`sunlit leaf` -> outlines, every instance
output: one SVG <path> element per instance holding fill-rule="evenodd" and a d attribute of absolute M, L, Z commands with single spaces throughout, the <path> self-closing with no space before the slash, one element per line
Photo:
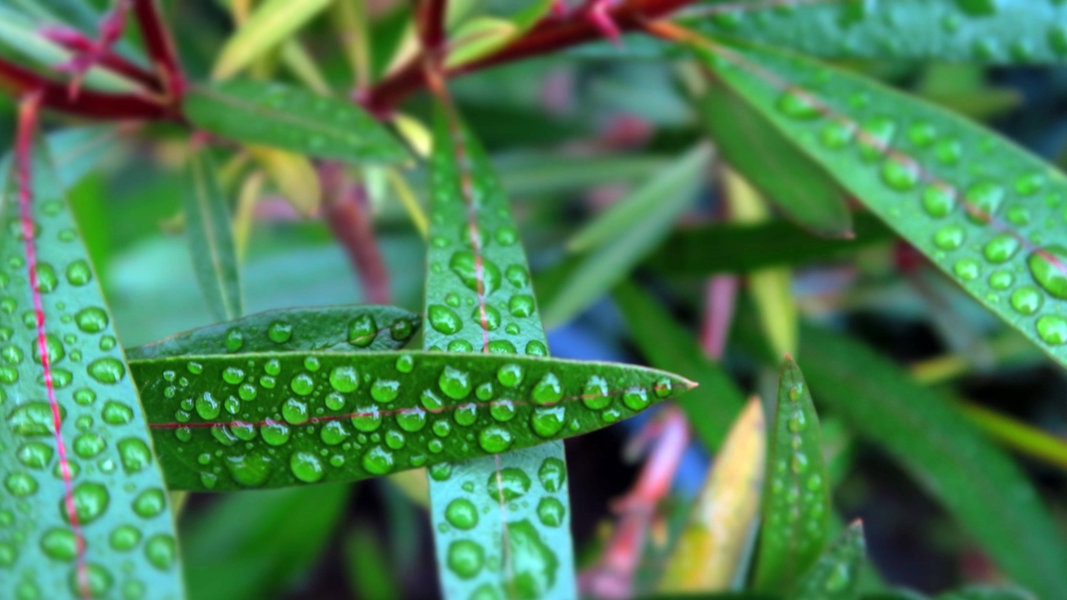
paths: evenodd
<path fill-rule="evenodd" d="M 329 6 L 331 0 L 303 0 L 299 2 L 293 2 L 289 0 L 267 0 L 259 4 L 256 8 L 227 41 L 216 59 L 212 75 L 214 79 L 226 79 L 245 67 L 254 60 L 290 37 L 314 17 Z"/>
<path fill-rule="evenodd" d="M 183 597 L 177 542 L 163 482 L 152 448 L 141 406 L 111 324 L 111 318 L 64 195 L 57 166 L 39 148 L 30 161 L 32 199 L 26 207 L 28 221 L 22 222 L 15 175 L 5 165 L 0 246 L 0 338 L 5 342 L 4 363 L 0 368 L 0 400 L 5 417 L 0 425 L 0 462 L 5 488 L 0 504 L 0 596 L 55 598 L 116 596 L 123 590 L 150 591 L 156 597 L 177 599 Z M 27 239 L 24 232 L 32 228 L 33 238 Z"/>
<path fill-rule="evenodd" d="M 228 203 L 222 193 L 215 166 L 207 148 L 199 148 L 191 152 L 187 169 L 188 183 L 184 196 L 185 200 L 186 236 L 197 279 L 209 307 L 216 319 L 222 321 L 238 317 L 243 311 L 242 291 Z"/>

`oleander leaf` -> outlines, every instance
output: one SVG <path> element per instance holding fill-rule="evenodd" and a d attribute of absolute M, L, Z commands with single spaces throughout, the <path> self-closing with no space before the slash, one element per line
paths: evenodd
<path fill-rule="evenodd" d="M 184 596 L 173 518 L 138 396 L 111 324 L 112 320 L 65 197 L 60 169 L 37 143 L 30 164 L 28 217 L 33 237 L 25 237 L 15 177 L 5 162 L 0 238 L 0 335 L 4 348 L 0 376 L 0 406 L 5 417 L 0 425 L 0 469 L 4 474 L 5 491 L 0 496 L 0 597 L 111 597 L 123 592 L 177 599 Z"/>
<path fill-rule="evenodd" d="M 232 353 L 305 352 L 395 350 L 403 347 L 414 335 L 422 322 L 419 316 L 397 307 L 355 305 L 346 306 L 308 307 L 268 310 L 231 321 L 183 332 L 162 340 L 127 350 L 127 358 L 142 360 L 191 354 L 198 355 Z"/>
<path fill-rule="evenodd" d="M 296 153 L 354 163 L 394 163 L 408 159 L 402 145 L 380 124 L 353 103 L 341 99 L 322 96 L 306 90 L 279 83 L 248 80 L 233 80 L 206 86 L 194 86 L 183 98 L 183 113 L 195 127 L 237 141 L 276 147 Z"/>
<path fill-rule="evenodd" d="M 774 423 L 771 430 L 761 510 L 763 518 L 753 580 L 754 588 L 766 591 L 794 591 L 803 596 L 801 578 L 818 560 L 830 536 L 832 511 L 829 482 L 822 455 L 820 428 L 810 391 L 797 364 L 787 357 L 781 368 Z"/>
<path fill-rule="evenodd" d="M 212 74 L 214 79 L 226 79 L 247 66 L 253 61 L 291 37 L 299 29 L 329 6 L 331 0 L 303 0 L 299 2 L 293 2 L 289 0 L 268 0 L 256 6 L 249 16 L 226 42 L 218 55 Z"/>
<path fill-rule="evenodd" d="M 924 0 L 796 2 L 785 9 L 778 3 L 761 0 L 720 0 L 706 3 L 700 15 L 683 20 L 709 34 L 754 41 L 792 49 L 827 58 L 855 58 L 1007 64 L 1062 63 L 1067 61 L 1067 5 L 1052 1 L 1016 0 Z"/>
<path fill-rule="evenodd" d="M 426 310 L 429 326 L 424 329 L 424 348 L 451 351 L 480 351 L 484 353 L 548 355 L 547 342 L 530 281 L 527 261 L 506 196 L 479 142 L 472 136 L 450 104 L 437 106 L 431 167 L 430 239 L 426 280 Z M 504 598 L 577 597 L 565 454 L 561 441 L 510 453 L 498 448 L 477 459 L 430 470 L 430 500 L 439 578 L 446 597 L 463 597 L 491 594 Z M 566 377 L 560 377 L 560 385 L 569 385 Z M 499 569 L 485 567 L 499 563 Z"/>
<path fill-rule="evenodd" d="M 848 526 L 844 531 L 799 581 L 796 591 L 788 596 L 792 600 L 851 600 L 856 598 L 861 569 L 866 559 L 866 546 L 862 524 L 858 519 Z"/>
<path fill-rule="evenodd" d="M 756 108 L 813 160 L 825 166 L 843 186 L 995 314 L 1021 332 L 1063 366 L 1067 364 L 1067 248 L 1063 211 L 1067 196 L 1067 179 L 1058 170 L 986 129 L 936 107 L 884 87 L 868 79 L 781 52 L 752 46 L 730 47 L 708 43 L 698 48 L 706 63 L 732 89 Z"/>
<path fill-rule="evenodd" d="M 233 319 L 243 314 L 243 301 L 238 263 L 228 204 L 222 192 L 216 168 L 207 149 L 202 147 L 192 151 L 188 159 L 187 174 L 188 178 L 185 196 L 186 237 L 199 285 L 209 308 L 217 320 L 222 321 Z"/>
<path fill-rule="evenodd" d="M 352 481 L 418 467 L 444 464 L 434 473 L 454 468 L 446 463 L 525 448 L 599 429 L 690 388 L 690 383 L 681 377 L 643 367 L 518 356 L 429 352 L 261 352 L 214 355 L 182 355 L 130 360 L 131 372 L 139 385 L 161 465 L 171 489 L 212 491 L 289 486 L 332 481 Z M 546 458 L 533 473 L 547 488 L 559 484 L 561 461 Z M 528 487 L 531 480 L 524 471 L 512 480 L 506 470 L 504 483 Z M 494 469 L 475 482 L 496 489 Z M 497 497 L 481 488 L 476 493 L 495 502 Z"/>

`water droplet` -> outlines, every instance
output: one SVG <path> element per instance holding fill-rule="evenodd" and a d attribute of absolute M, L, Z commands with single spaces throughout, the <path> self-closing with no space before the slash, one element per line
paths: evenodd
<path fill-rule="evenodd" d="M 75 323 L 80 330 L 86 333 L 98 333 L 106 329 L 109 323 L 109 319 L 107 313 L 103 309 L 95 307 L 88 307 L 77 312 L 75 316 Z"/>
<path fill-rule="evenodd" d="M 477 405 L 473 403 L 467 403 L 454 408 L 453 414 L 453 418 L 456 423 L 461 426 L 471 426 L 477 419 Z"/>
<path fill-rule="evenodd" d="M 962 155 L 962 144 L 957 140 L 949 138 L 943 138 L 937 142 L 934 148 L 934 152 L 939 162 L 947 166 L 955 165 L 959 162 Z"/>
<path fill-rule="evenodd" d="M 301 481 L 308 483 L 313 483 L 322 480 L 325 474 L 324 467 L 316 456 L 309 452 L 294 452 L 290 459 L 290 468 L 294 476 Z"/>
<path fill-rule="evenodd" d="M 128 551 L 133 549 L 140 542 L 141 536 L 141 531 L 130 525 L 120 525 L 113 530 L 109 537 L 109 543 L 112 548 L 118 551 Z"/>
<path fill-rule="evenodd" d="M 53 451 L 52 447 L 44 443 L 38 442 L 28 442 L 20 447 L 17 454 L 19 460 L 25 467 L 36 469 L 44 469 L 49 465 L 53 456 Z"/>
<path fill-rule="evenodd" d="M 1028 266 L 1035 281 L 1051 295 L 1060 299 L 1067 299 L 1067 248 L 1058 245 L 1054 245 L 1043 248 L 1032 253 L 1028 258 Z"/>
<path fill-rule="evenodd" d="M 53 434 L 53 416 L 51 406 L 44 402 L 28 402 L 15 408 L 8 418 L 9 426 L 14 433 L 24 436 L 44 436 Z M 65 414 L 65 410 L 60 406 L 61 421 Z"/>
<path fill-rule="evenodd" d="M 464 339 L 455 339 L 448 344 L 448 351 L 455 353 L 464 353 L 473 351 L 473 347 L 470 342 Z"/>
<path fill-rule="evenodd" d="M 517 364 L 508 364 L 499 368 L 497 372 L 497 380 L 504 386 L 510 388 L 517 387 L 522 381 L 524 377 L 524 372 L 521 366 Z"/>
<path fill-rule="evenodd" d="M 371 406 L 358 409 L 356 414 L 351 417 L 350 422 L 357 430 L 365 433 L 369 433 L 378 429 L 382 423 L 382 417 L 380 409 L 376 406 Z"/>
<path fill-rule="evenodd" d="M 368 450 L 362 457 L 362 467 L 369 473 L 376 475 L 383 475 L 390 472 L 394 466 L 394 458 L 392 453 L 378 445 Z"/>
<path fill-rule="evenodd" d="M 941 218 L 950 214 L 956 206 L 956 194 L 954 189 L 937 183 L 928 185 L 924 190 L 922 197 L 922 206 L 926 213 L 932 217 L 937 218 Z"/>
<path fill-rule="evenodd" d="M 537 508 L 537 514 L 540 521 L 545 525 L 551 527 L 558 527 L 563 523 L 565 515 L 565 508 L 562 503 L 558 499 L 551 497 L 544 497 L 539 502 Z"/>
<path fill-rule="evenodd" d="M 137 438 L 127 438 L 118 442 L 118 446 L 121 462 L 126 473 L 135 473 L 142 470 L 151 464 L 152 460 L 152 454 L 145 442 Z"/>
<path fill-rule="evenodd" d="M 649 405 L 649 401 L 647 392 L 645 389 L 637 388 L 626 390 L 623 394 L 623 404 L 634 411 L 641 411 Z"/>
<path fill-rule="evenodd" d="M 907 191 L 916 187 L 921 179 L 921 170 L 916 162 L 908 158 L 891 155 L 882 165 L 881 175 L 884 182 L 891 188 L 897 191 Z"/>
<path fill-rule="evenodd" d="M 96 360 L 89 364 L 88 368 L 88 372 L 92 378 L 101 383 L 106 384 L 114 384 L 119 382 L 125 377 L 125 368 L 121 361 L 110 357 L 105 357 Z"/>
<path fill-rule="evenodd" d="M 163 570 L 168 570 L 173 566 L 176 556 L 176 545 L 174 539 L 170 535 L 162 534 L 156 534 L 146 540 L 145 545 L 145 554 L 148 562 L 158 569 Z"/>
<path fill-rule="evenodd" d="M 92 280 L 92 272 L 88 263 L 82 259 L 76 259 L 67 266 L 66 275 L 68 282 L 75 286 L 82 286 Z"/>
<path fill-rule="evenodd" d="M 424 408 L 435 413 L 440 412 L 444 405 L 443 401 L 430 390 L 423 390 L 420 395 L 420 401 Z"/>
<path fill-rule="evenodd" d="M 486 481 L 486 489 L 489 498 L 496 502 L 502 498 L 506 503 L 520 498 L 528 492 L 531 486 L 530 477 L 521 469 L 513 467 L 506 467 L 498 472 L 490 473 Z"/>
<path fill-rule="evenodd" d="M 268 328 L 268 338 L 273 342 L 277 344 L 283 344 L 288 342 L 292 336 L 293 329 L 291 324 L 281 321 L 273 321 Z"/>
<path fill-rule="evenodd" d="M 205 420 L 212 420 L 218 417 L 221 411 L 221 405 L 213 396 L 210 391 L 205 391 L 201 396 L 196 399 L 195 407 L 198 415 Z"/>
<path fill-rule="evenodd" d="M 441 375 L 438 382 L 440 390 L 447 396 L 455 400 L 461 400 L 465 398 L 470 394 L 472 387 L 468 373 L 454 368 L 450 366 L 446 366 Z"/>
<path fill-rule="evenodd" d="M 446 306 L 438 304 L 431 304 L 428 309 L 428 318 L 433 329 L 443 334 L 448 335 L 454 334 L 461 330 L 463 323 L 461 319 L 457 313 Z"/>
<path fill-rule="evenodd" d="M 244 487 L 257 487 L 263 485 L 269 477 L 273 469 L 272 459 L 264 455 L 252 453 L 244 455 L 232 456 L 227 456 L 224 464 L 235 482 Z"/>
<path fill-rule="evenodd" d="M 106 486 L 93 482 L 82 482 L 74 487 L 71 497 L 79 524 L 83 526 L 95 521 L 105 513 L 110 501 L 110 495 Z M 61 498 L 58 504 L 60 514 L 67 523 L 71 522 L 67 510 L 66 498 Z"/>
<path fill-rule="evenodd" d="M 37 491 L 38 487 L 37 481 L 27 473 L 18 472 L 8 474 L 4 481 L 5 487 L 10 494 L 15 497 L 25 497 L 33 494 Z"/>
<path fill-rule="evenodd" d="M 1014 235 L 1007 233 L 1003 233 L 994 237 L 987 243 L 983 249 L 983 253 L 986 259 L 993 263 L 1001 263 L 1006 262 L 1014 256 L 1021 246 L 1020 242 Z"/>
<path fill-rule="evenodd" d="M 320 432 L 320 438 L 326 445 L 333 446 L 343 443 L 348 438 L 348 433 L 341 422 L 337 421 L 328 421 L 322 428 Z"/>
<path fill-rule="evenodd" d="M 290 434 L 289 427 L 281 423 L 273 422 L 267 422 L 261 429 L 261 437 L 268 445 L 275 446 L 281 446 L 289 440 Z"/>
<path fill-rule="evenodd" d="M 532 296 L 525 294 L 516 294 L 509 299 L 509 312 L 514 316 L 520 318 L 528 317 L 534 314 L 536 310 L 535 300 Z"/>
<path fill-rule="evenodd" d="M 354 366 L 338 366 L 332 370 L 329 376 L 329 381 L 332 388 L 338 392 L 345 393 L 349 393 L 355 391 L 359 385 L 359 375 Z"/>
<path fill-rule="evenodd" d="M 166 500 L 163 490 L 157 488 L 153 488 L 144 491 L 135 498 L 132 504 L 132 508 L 136 514 L 143 518 L 152 518 L 162 513 L 166 505 Z"/>
<path fill-rule="evenodd" d="M 801 120 L 813 120 L 823 115 L 816 100 L 807 92 L 801 89 L 791 88 L 779 97 L 776 106 L 782 113 L 791 118 Z"/>
<path fill-rule="evenodd" d="M 74 440 L 74 451 L 80 458 L 87 459 L 93 458 L 102 452 L 106 447 L 106 442 L 103 437 L 95 433 L 90 432 L 78 435 Z"/>
<path fill-rule="evenodd" d="M 82 597 L 87 595 L 93 598 L 106 598 L 114 582 L 111 573 L 99 565 L 89 563 L 84 566 L 84 575 L 79 575 L 79 569 L 75 568 L 71 569 L 67 582 L 73 597 Z M 88 595 L 83 592 L 83 587 L 88 587 Z M 87 581 L 87 585 L 83 585 L 82 580 Z"/>
<path fill-rule="evenodd" d="M 299 425 L 308 421 L 309 415 L 307 404 L 294 398 L 288 398 L 282 407 L 282 415 L 284 420 L 291 425 Z"/>
<path fill-rule="evenodd" d="M 541 538 L 536 527 L 527 520 L 508 523 L 509 536 L 508 543 L 513 567 L 504 584 L 505 589 L 515 590 L 515 596 L 521 598 L 543 598 L 550 597 L 552 588 L 556 579 L 556 573 L 559 567 L 559 560 L 551 549 Z"/>
<path fill-rule="evenodd" d="M 523 289 L 529 285 L 529 275 L 525 267 L 518 264 L 508 266 L 505 272 L 506 279 L 515 287 L 519 289 Z"/>
<path fill-rule="evenodd" d="M 479 444 L 484 451 L 491 454 L 496 454 L 501 453 L 508 449 L 511 445 L 513 440 L 511 433 L 506 429 L 496 426 L 489 426 L 482 430 L 479 434 L 478 438 Z"/>
<path fill-rule="evenodd" d="M 481 293 L 487 297 L 500 287 L 501 281 L 501 274 L 499 268 L 494 263 L 483 258 L 479 261 L 471 251 L 461 251 L 454 254 L 449 262 L 449 269 L 457 275 L 466 287 L 478 293 L 481 287 Z"/>
<path fill-rule="evenodd" d="M 963 281 L 972 281 L 978 278 L 980 274 L 980 265 L 977 260 L 969 258 L 965 258 L 957 261 L 953 267 L 953 271 L 958 278 Z"/>
<path fill-rule="evenodd" d="M 1036 313 L 1040 308 L 1043 303 L 1043 296 L 1037 288 L 1030 286 L 1021 286 L 1014 291 L 1011 297 L 1010 302 L 1014 310 L 1020 314 L 1028 316 Z"/>
<path fill-rule="evenodd" d="M 427 419 L 426 412 L 418 408 L 404 410 L 396 416 L 396 421 L 398 426 L 405 431 L 413 433 L 422 430 L 425 426 Z"/>
<path fill-rule="evenodd" d="M 934 244 L 939 248 L 943 250 L 955 250 L 961 247 L 966 238 L 965 229 L 960 225 L 953 224 L 947 225 L 939 229 L 934 235 Z"/>
<path fill-rule="evenodd" d="M 538 340 L 531 340 L 526 344 L 525 353 L 532 356 L 547 356 L 548 354 L 547 348 L 545 344 Z"/>
<path fill-rule="evenodd" d="M 472 540 L 457 540 L 450 543 L 447 553 L 446 561 L 449 569 L 462 579 L 472 579 L 483 569 L 485 555 L 483 547 Z"/>
<path fill-rule="evenodd" d="M 511 420 L 516 414 L 516 409 L 513 401 L 504 399 L 490 403 L 490 415 L 496 420 L 500 422 L 506 422 Z"/>
<path fill-rule="evenodd" d="M 445 481 L 451 476 L 452 468 L 451 463 L 443 462 L 445 463 L 438 463 L 430 466 L 428 470 L 431 477 L 436 481 Z"/>
<path fill-rule="evenodd" d="M 565 418 L 565 407 L 561 406 L 556 406 L 549 408 L 539 408 L 535 410 L 531 418 L 531 426 L 533 430 L 538 436 L 546 438 L 551 438 L 560 432 L 564 426 Z"/>
<path fill-rule="evenodd" d="M 245 380 L 245 372 L 239 368 L 231 366 L 223 370 L 222 377 L 224 382 L 230 385 L 239 385 Z"/>
<path fill-rule="evenodd" d="M 1067 318 L 1056 314 L 1049 314 L 1039 318 L 1037 322 L 1037 330 L 1040 338 L 1045 342 L 1051 345 L 1062 345 L 1067 343 Z"/>
<path fill-rule="evenodd" d="M 376 379 L 371 386 L 371 396 L 376 402 L 383 403 L 389 403 L 396 399 L 399 393 L 400 382 L 394 380 Z"/>
<path fill-rule="evenodd" d="M 549 405 L 558 402 L 562 399 L 563 393 L 562 385 L 558 377 L 553 373 L 546 373 L 533 388 L 531 392 L 531 398 L 534 403 L 541 405 Z"/>
<path fill-rule="evenodd" d="M 855 127 L 850 123 L 844 123 L 837 121 L 832 121 L 825 124 L 820 133 L 820 141 L 827 149 L 839 149 L 844 147 L 850 143 L 855 133 Z"/>
<path fill-rule="evenodd" d="M 994 271 L 989 277 L 988 281 L 990 286 L 995 290 L 1002 291 L 1009 289 L 1014 282 L 1014 276 L 1009 271 Z"/>
<path fill-rule="evenodd" d="M 562 460 L 555 458 L 547 458 L 542 463 L 538 471 L 538 478 L 543 488 L 547 491 L 553 493 L 560 491 L 563 487 L 566 477 L 566 466 Z"/>
<path fill-rule="evenodd" d="M 395 366 L 396 370 L 401 373 L 411 373 L 414 367 L 414 358 L 409 354 L 403 354 L 396 359 Z"/>
<path fill-rule="evenodd" d="M 471 501 L 464 498 L 456 498 L 449 503 L 445 510 L 445 516 L 447 521 L 453 526 L 462 530 L 468 530 L 474 528 L 477 524 L 479 519 L 476 507 Z"/>
<path fill-rule="evenodd" d="M 378 326 L 374 318 L 371 314 L 367 313 L 357 317 L 349 324 L 348 341 L 351 345 L 358 347 L 367 347 L 373 342 L 377 335 L 378 330 Z"/>
<path fill-rule="evenodd" d="M 964 194 L 968 216 L 971 221 L 980 224 L 988 223 L 999 209 L 1004 196 L 1004 189 L 997 183 L 990 181 L 981 181 L 969 187 Z"/>

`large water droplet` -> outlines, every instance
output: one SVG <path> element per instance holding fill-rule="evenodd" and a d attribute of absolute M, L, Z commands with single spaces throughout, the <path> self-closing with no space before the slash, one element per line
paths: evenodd
<path fill-rule="evenodd" d="M 1067 299 L 1067 248 L 1058 245 L 1054 245 L 1043 248 L 1032 253 L 1028 259 L 1028 265 L 1035 280 L 1038 284 L 1054 297 L 1061 299 Z"/>
<path fill-rule="evenodd" d="M 239 485 L 245 487 L 257 487 L 263 485 L 271 474 L 273 467 L 271 458 L 257 453 L 226 457 L 225 464 L 233 480 Z"/>
<path fill-rule="evenodd" d="M 474 528 L 477 524 L 479 519 L 477 509 L 474 504 L 470 500 L 463 498 L 456 498 L 449 503 L 445 510 L 445 516 L 447 521 L 453 526 L 459 529 L 466 530 Z"/>
<path fill-rule="evenodd" d="M 531 418 L 531 427 L 538 436 L 546 438 L 551 438 L 560 432 L 564 426 L 565 418 L 565 407 L 561 406 L 555 406 L 548 408 L 536 408 Z"/>
<path fill-rule="evenodd" d="M 371 397 L 376 401 L 380 403 L 389 403 L 396 399 L 399 393 L 400 382 L 394 380 L 376 379 L 371 386 Z"/>
<path fill-rule="evenodd" d="M 566 466 L 562 460 L 555 458 L 547 458 L 542 463 L 538 471 L 538 477 L 542 486 L 546 491 L 554 493 L 560 491 L 563 487 L 566 477 Z"/>
<path fill-rule="evenodd" d="M 562 385 L 558 377 L 553 373 L 546 373 L 533 388 L 531 392 L 531 398 L 536 404 L 545 405 L 549 405 L 558 402 L 562 399 L 563 393 Z"/>
<path fill-rule="evenodd" d="M 1040 337 L 1043 341 L 1051 345 L 1062 345 L 1067 343 L 1067 318 L 1057 314 L 1048 314 L 1039 318 L 1037 322 L 1037 330 Z"/>
<path fill-rule="evenodd" d="M 473 541 L 467 540 L 457 540 L 450 543 L 447 553 L 446 561 L 449 569 L 462 579 L 470 579 L 476 577 L 483 567 L 485 556 L 485 552 L 481 545 Z"/>
<path fill-rule="evenodd" d="M 135 473 L 142 470 L 151 464 L 152 460 L 152 454 L 145 442 L 137 438 L 127 438 L 118 442 L 118 448 L 122 465 L 124 469 L 127 473 Z"/>
<path fill-rule="evenodd" d="M 348 340 L 351 345 L 358 347 L 367 347 L 372 343 L 377 335 L 378 327 L 373 316 L 368 313 L 357 317 L 349 324 Z"/>
<path fill-rule="evenodd" d="M 108 384 L 113 384 L 117 383 L 123 379 L 125 375 L 125 368 L 121 361 L 110 357 L 105 357 L 96 360 L 89 364 L 88 371 L 91 377 L 101 383 Z"/>
<path fill-rule="evenodd" d="M 86 525 L 96 520 L 106 512 L 110 499 L 110 495 L 106 486 L 93 482 L 84 482 L 75 486 L 71 495 L 79 524 Z M 65 498 L 59 501 L 59 511 L 65 521 L 70 522 Z"/>
<path fill-rule="evenodd" d="M 465 398 L 470 394 L 472 387 L 469 374 L 465 372 L 446 365 L 438 381 L 440 390 L 447 396 L 455 400 L 461 400 Z"/>
<path fill-rule="evenodd" d="M 65 561 L 72 561 L 77 557 L 78 549 L 77 538 L 71 529 L 65 529 L 51 528 L 40 538 L 40 545 L 45 554 L 54 559 Z"/>
<path fill-rule="evenodd" d="M 479 444 L 484 451 L 491 454 L 497 454 L 506 451 L 511 445 L 513 441 L 512 434 L 506 429 L 496 426 L 489 426 L 482 430 L 479 434 L 478 438 Z"/>
<path fill-rule="evenodd" d="M 325 473 L 324 467 L 316 456 L 309 452 L 294 452 L 290 459 L 290 468 L 294 476 L 301 481 L 308 483 L 312 483 L 320 481 L 324 477 Z"/>
<path fill-rule="evenodd" d="M 539 502 L 537 508 L 537 514 L 540 521 L 545 525 L 551 527 L 557 527 L 563 523 L 565 515 L 565 508 L 559 500 L 553 497 L 544 497 Z"/>
<path fill-rule="evenodd" d="M 462 320 L 456 312 L 446 306 L 438 304 L 431 304 L 428 309 L 428 318 L 431 326 L 437 331 L 443 334 L 448 335 L 454 334 L 461 330 L 463 325 Z"/>
<path fill-rule="evenodd" d="M 788 90 L 778 98 L 776 106 L 782 113 L 791 118 L 802 120 L 809 120 L 818 118 L 822 115 L 820 108 L 810 93 L 799 89 L 793 88 Z"/>
<path fill-rule="evenodd" d="M 1043 303 L 1043 296 L 1037 288 L 1030 286 L 1021 286 L 1014 291 L 1010 299 L 1010 303 L 1014 310 L 1020 314 L 1028 316 L 1034 314 L 1039 310 Z"/>
<path fill-rule="evenodd" d="M 489 475 L 486 482 L 486 486 L 488 497 L 495 501 L 502 499 L 507 502 L 521 498 L 529 491 L 531 484 L 530 477 L 521 469 L 513 467 L 508 467 Z"/>
<path fill-rule="evenodd" d="M 369 449 L 362 457 L 362 467 L 369 473 L 376 475 L 383 475 L 390 472 L 394 466 L 394 458 L 392 453 L 378 445 Z"/>
<path fill-rule="evenodd" d="M 144 491 L 135 498 L 132 504 L 132 508 L 137 515 L 143 518 L 152 518 L 162 513 L 166 505 L 166 500 L 163 490 L 157 488 L 153 488 Z"/>

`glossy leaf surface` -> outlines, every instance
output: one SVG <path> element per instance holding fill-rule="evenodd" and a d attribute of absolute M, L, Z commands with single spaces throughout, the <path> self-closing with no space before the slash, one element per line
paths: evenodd
<path fill-rule="evenodd" d="M 397 162 L 407 159 L 406 151 L 379 123 L 351 102 L 315 94 L 306 90 L 282 84 L 247 80 L 235 80 L 193 89 L 184 98 L 183 111 L 194 126 L 217 135 L 242 142 L 272 146 L 298 153 L 355 163 L 366 162 Z"/>
<path fill-rule="evenodd" d="M 1067 266 L 1067 229 L 1063 212 L 1067 199 L 1067 181 L 1062 173 L 989 131 L 949 113 L 855 75 L 776 51 L 752 47 L 738 48 L 712 46 L 706 62 L 731 87 L 750 102 L 812 158 L 824 166 L 860 200 L 1001 319 L 1012 325 L 1064 366 L 1067 361 Z"/>
<path fill-rule="evenodd" d="M 186 236 L 197 279 L 209 308 L 217 320 L 223 321 L 239 317 L 244 310 L 239 271 L 228 204 L 222 193 L 215 166 L 206 148 L 197 148 L 190 154 L 187 169 L 188 185 L 185 191 Z"/>
<path fill-rule="evenodd" d="M 767 469 L 761 509 L 763 520 L 755 566 L 754 587 L 764 590 L 795 590 L 802 575 L 812 567 L 824 549 L 830 533 L 832 511 L 828 476 L 823 462 L 820 429 L 810 391 L 797 364 L 787 357 L 781 368 L 774 423 L 769 442 Z"/>
<path fill-rule="evenodd" d="M 621 365 L 493 355 L 412 352 L 328 353 L 260 353 L 217 355 L 187 355 L 130 361 L 131 371 L 139 384 L 168 484 L 174 489 L 225 490 L 355 480 L 438 463 L 501 453 L 599 429 L 689 388 L 688 381 L 661 371 Z"/>
<path fill-rule="evenodd" d="M 820 1 L 796 2 L 786 6 L 764 0 L 722 1 L 705 4 L 714 14 L 688 19 L 706 33 L 767 43 L 829 58 L 854 58 L 958 61 L 999 64 L 1063 63 L 1067 60 L 1067 5 L 1051 0 L 956 0 Z"/>
<path fill-rule="evenodd" d="M 94 272 L 66 202 L 57 168 L 42 151 L 33 156 L 27 221 L 22 221 L 14 175 L 4 168 L 0 285 L 0 340 L 3 346 L 0 368 L 0 443 L 4 490 L 0 497 L 0 597 L 72 597 L 147 596 L 179 599 L 183 594 L 177 543 L 162 476 L 156 462 L 143 413 Z M 31 240 L 23 234 L 32 229 Z"/>
<path fill-rule="evenodd" d="M 267 0 L 256 7 L 245 22 L 241 23 L 236 32 L 229 38 L 218 56 L 213 72 L 213 78 L 226 79 L 291 36 L 301 27 L 329 6 L 329 0 L 303 0 L 299 2 L 293 2 L 289 0 Z"/>
<path fill-rule="evenodd" d="M 426 288 L 427 325 L 423 345 L 428 349 L 506 354 L 548 355 L 547 343 L 529 276 L 527 261 L 506 196 L 479 142 L 472 137 L 451 105 L 443 104 L 437 108 L 431 169 L 431 221 Z M 472 597 L 487 594 L 508 598 L 576 596 L 576 579 L 570 527 L 571 514 L 563 443 L 555 442 L 505 454 L 500 447 L 480 458 L 430 470 L 430 497 L 439 575 L 446 597 Z M 554 385 L 569 384 L 562 375 Z"/>
<path fill-rule="evenodd" d="M 414 335 L 421 323 L 420 317 L 403 309 L 386 306 L 353 305 L 349 306 L 311 307 L 269 310 L 235 320 L 183 332 L 165 339 L 127 350 L 128 358 L 141 360 L 166 357 L 178 357 L 184 354 L 204 355 L 230 353 L 244 353 L 396 350 L 404 346 Z"/>
<path fill-rule="evenodd" d="M 1028 480 L 1005 454 L 983 438 L 963 416 L 940 394 L 910 381 L 905 373 L 888 360 L 877 355 L 862 344 L 819 328 L 807 327 L 801 330 L 801 352 L 806 376 L 817 400 L 847 420 L 855 431 L 882 446 L 953 515 L 1007 576 L 1042 596 L 1054 596 L 1067 587 L 1067 575 L 1061 567 L 1067 563 L 1067 550 L 1056 526 Z"/>
<path fill-rule="evenodd" d="M 860 570 L 866 558 L 866 545 L 861 521 L 857 521 L 849 525 L 833 544 L 818 559 L 812 567 L 799 582 L 797 590 L 788 597 L 795 600 L 849 600 L 855 598 L 860 576 Z"/>

